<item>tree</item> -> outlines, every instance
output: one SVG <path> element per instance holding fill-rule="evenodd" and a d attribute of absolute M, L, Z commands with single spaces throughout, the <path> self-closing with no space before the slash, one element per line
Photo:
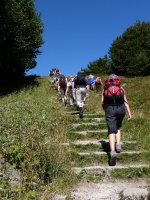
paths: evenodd
<path fill-rule="evenodd" d="M 102 75 L 110 73 L 111 69 L 111 62 L 107 55 L 106 55 L 102 58 L 100 58 L 96 60 L 89 63 L 88 66 L 87 70 L 86 70 L 89 75 L 89 73 L 98 74 L 102 74 Z"/>
<path fill-rule="evenodd" d="M 36 12 L 34 4 L 34 0 L 1 0 L 0 15 L 0 47 L 2 51 L 0 55 L 0 77 L 13 77 L 20 76 L 24 75 L 26 71 L 35 67 L 36 65 L 36 56 L 40 53 L 39 49 L 43 42 L 41 35 L 43 31 L 43 29 L 40 17 Z"/>
<path fill-rule="evenodd" d="M 113 70 L 114 72 L 119 74 L 136 75 L 150 75 L 150 56 L 149 58 L 150 52 L 150 22 L 144 23 L 146 22 L 142 22 L 142 23 L 138 21 L 134 25 L 129 27 L 122 35 L 122 36 L 116 38 L 116 39 L 112 44 L 109 50 L 109 54 L 112 61 L 113 66 Z"/>

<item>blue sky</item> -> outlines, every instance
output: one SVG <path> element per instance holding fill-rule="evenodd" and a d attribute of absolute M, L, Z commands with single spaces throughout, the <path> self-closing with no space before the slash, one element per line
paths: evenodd
<path fill-rule="evenodd" d="M 34 74 L 42 76 L 48 76 L 49 71 L 52 67 L 56 67 L 60 69 L 61 73 L 66 75 L 73 74 L 77 73 L 81 67 L 87 68 L 88 63 L 106 55 L 113 41 L 119 36 L 130 26 L 134 24 L 137 20 L 146 22 L 150 20 L 150 0 L 35 0 L 35 4 L 37 12 L 40 12 L 43 25 L 44 25 L 44 31 L 42 35 L 44 43 L 40 49 L 42 53 L 36 57 L 37 65 L 34 69 L 30 70 L 27 74 Z"/>

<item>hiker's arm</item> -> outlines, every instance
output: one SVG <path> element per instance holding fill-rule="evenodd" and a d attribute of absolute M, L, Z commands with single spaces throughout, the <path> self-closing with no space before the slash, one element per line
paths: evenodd
<path fill-rule="evenodd" d="M 58 85 L 59 81 L 58 79 L 56 82 L 56 84 L 57 88 L 59 84 Z"/>
<path fill-rule="evenodd" d="M 86 84 L 86 97 L 89 97 L 89 86 L 87 77 L 85 78 Z"/>
<path fill-rule="evenodd" d="M 87 83 L 86 90 L 86 97 L 90 96 L 89 95 L 89 85 Z"/>
<path fill-rule="evenodd" d="M 68 93 L 68 86 L 67 86 L 65 94 L 66 97 Z"/>
<path fill-rule="evenodd" d="M 66 89 L 65 96 L 67 96 L 68 90 L 68 82 L 66 78 L 66 85 L 67 85 Z"/>
<path fill-rule="evenodd" d="M 59 81 L 58 79 L 57 85 L 58 93 L 60 90 Z"/>
<path fill-rule="evenodd" d="M 75 97 L 75 84 L 73 80 L 72 85 L 72 92 L 74 99 Z"/>
<path fill-rule="evenodd" d="M 104 109 L 104 98 L 103 94 L 104 90 L 102 92 L 101 100 L 101 104 Z"/>
<path fill-rule="evenodd" d="M 132 117 L 129 105 L 126 95 L 125 90 L 123 88 L 124 92 L 124 102 L 126 109 L 128 113 L 128 120 L 131 120 L 132 118 Z"/>

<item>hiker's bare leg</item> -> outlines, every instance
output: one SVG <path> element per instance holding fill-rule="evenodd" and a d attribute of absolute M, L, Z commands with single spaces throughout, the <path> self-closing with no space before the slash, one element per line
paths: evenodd
<path fill-rule="evenodd" d="M 116 144 L 120 144 L 121 138 L 121 134 L 119 129 L 116 134 Z"/>
<path fill-rule="evenodd" d="M 75 97 L 76 99 L 76 103 L 78 108 L 82 107 L 81 100 L 81 90 L 82 89 L 78 88 L 76 90 L 76 97 Z"/>
<path fill-rule="evenodd" d="M 116 152 L 118 153 L 122 152 L 121 143 L 120 145 L 121 138 L 121 134 L 119 129 L 116 134 L 116 145 L 115 143 Z"/>
<path fill-rule="evenodd" d="M 62 99 L 63 104 L 65 101 L 64 96 Z"/>
<path fill-rule="evenodd" d="M 116 159 L 115 144 L 115 133 L 113 133 L 109 134 L 108 138 L 109 137 L 110 151 L 109 165 L 111 166 L 115 166 L 116 164 Z"/>
<path fill-rule="evenodd" d="M 116 143 L 115 138 L 115 133 L 111 133 L 111 135 L 110 133 L 108 137 L 109 139 L 110 151 L 115 151 L 115 141 Z"/>

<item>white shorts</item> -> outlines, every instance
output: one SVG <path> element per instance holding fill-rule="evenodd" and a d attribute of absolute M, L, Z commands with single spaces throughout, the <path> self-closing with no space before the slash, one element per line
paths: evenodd
<path fill-rule="evenodd" d="M 86 97 L 86 87 L 78 87 L 80 88 L 76 88 L 76 97 L 75 95 L 77 106 L 82 107 L 83 107 Z"/>

